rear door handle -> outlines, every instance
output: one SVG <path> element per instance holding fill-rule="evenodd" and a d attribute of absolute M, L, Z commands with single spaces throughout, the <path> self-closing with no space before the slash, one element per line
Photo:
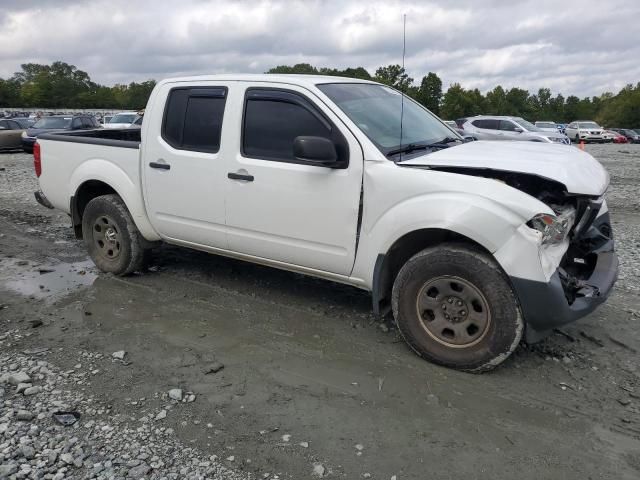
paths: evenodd
<path fill-rule="evenodd" d="M 168 170 L 171 168 L 170 164 L 157 162 L 150 162 L 149 165 L 152 168 L 159 169 Z"/>
<path fill-rule="evenodd" d="M 236 180 L 240 180 L 250 182 L 254 181 L 254 175 L 236 173 L 232 172 L 229 172 L 227 176 L 228 176 L 229 179 Z"/>

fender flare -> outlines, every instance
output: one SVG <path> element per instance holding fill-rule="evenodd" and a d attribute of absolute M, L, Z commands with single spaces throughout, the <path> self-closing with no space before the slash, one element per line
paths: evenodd
<path fill-rule="evenodd" d="M 91 159 L 82 163 L 73 172 L 70 179 L 68 197 L 70 201 L 70 211 L 74 222 L 81 221 L 77 207 L 77 193 L 83 184 L 90 181 L 99 181 L 113 189 L 123 200 L 136 226 L 144 238 L 149 241 L 156 241 L 161 239 L 149 221 L 142 195 L 141 186 L 134 183 L 125 171 L 113 163 L 103 159 Z"/>

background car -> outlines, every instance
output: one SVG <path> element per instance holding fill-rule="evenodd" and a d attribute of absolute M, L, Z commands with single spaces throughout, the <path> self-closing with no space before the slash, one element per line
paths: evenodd
<path fill-rule="evenodd" d="M 21 136 L 25 129 L 14 119 L 2 119 L 0 122 L 0 150 L 15 150 L 21 148 Z"/>
<path fill-rule="evenodd" d="M 592 142 L 601 143 L 605 141 L 602 135 L 603 128 L 593 121 L 574 121 L 565 127 L 565 133 L 570 139 L 576 143 L 584 142 L 588 143 Z"/>
<path fill-rule="evenodd" d="M 476 116 L 465 119 L 462 126 L 466 135 L 472 135 L 481 140 L 501 140 L 528 141 L 550 143 L 571 144 L 570 140 L 564 135 L 556 131 L 554 132 L 542 131 L 532 124 L 521 117 L 501 116 Z"/>
<path fill-rule="evenodd" d="M 615 128 L 617 129 L 612 129 L 624 136 L 626 137 L 629 143 L 640 143 L 640 133 L 634 130 L 630 129 L 623 129 Z"/>
<path fill-rule="evenodd" d="M 536 121 L 534 125 L 540 129 L 542 131 L 555 132 L 559 131 L 557 124 L 555 122 L 547 121 Z"/>
<path fill-rule="evenodd" d="M 603 140 L 606 143 L 612 143 L 616 137 L 620 135 L 616 132 L 615 132 L 608 130 L 603 130 L 602 134 Z"/>
<path fill-rule="evenodd" d="M 24 117 L 20 117 L 19 118 L 15 118 L 11 119 L 13 120 L 19 124 L 23 129 L 27 129 L 31 127 L 34 123 L 35 125 L 36 119 L 34 118 Z"/>
<path fill-rule="evenodd" d="M 85 114 L 78 115 L 56 115 L 43 117 L 31 127 L 22 133 L 22 146 L 24 151 L 29 153 L 33 152 L 33 146 L 37 139 L 37 136 L 44 133 L 49 133 L 68 130 L 87 130 L 101 128 L 95 117 Z"/>
<path fill-rule="evenodd" d="M 139 115 L 136 119 L 130 126 L 130 128 L 141 128 L 143 120 L 143 116 L 141 115 Z"/>
<path fill-rule="evenodd" d="M 612 130 L 607 130 L 606 129 L 605 134 L 609 134 L 613 137 L 612 139 L 613 143 L 619 143 L 617 144 L 624 143 L 628 143 L 627 137 L 623 135 L 616 131 Z"/>
<path fill-rule="evenodd" d="M 131 126 L 135 122 L 139 116 L 137 112 L 121 112 L 116 114 L 110 119 L 108 123 L 104 122 L 104 128 L 111 129 L 123 128 L 127 128 Z"/>
<path fill-rule="evenodd" d="M 464 141 L 475 141 L 479 139 L 475 136 L 469 133 L 464 131 L 463 129 L 458 126 L 457 121 L 447 120 L 442 121 L 466 140 Z"/>

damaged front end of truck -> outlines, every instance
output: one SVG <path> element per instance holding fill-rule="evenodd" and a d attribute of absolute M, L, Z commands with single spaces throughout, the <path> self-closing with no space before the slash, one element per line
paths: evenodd
<path fill-rule="evenodd" d="M 545 277 L 544 281 L 508 275 L 519 300 L 527 326 L 525 336 L 526 342 L 533 343 L 545 337 L 554 329 L 587 315 L 606 300 L 617 278 L 618 268 L 610 217 L 604 198 L 604 192 L 600 196 L 569 193 L 562 183 L 529 173 L 496 171 L 484 168 L 430 166 L 435 170 L 494 179 L 533 196 L 548 206 L 555 214 L 538 214 L 525 223 L 530 231 L 539 232 L 540 239 L 539 254 L 541 266 Z"/>

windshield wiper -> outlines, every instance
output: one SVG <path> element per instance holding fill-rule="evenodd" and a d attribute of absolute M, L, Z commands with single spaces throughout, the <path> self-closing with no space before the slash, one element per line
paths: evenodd
<path fill-rule="evenodd" d="M 450 147 L 452 142 L 462 142 L 462 140 L 458 138 L 448 137 L 443 138 L 443 139 L 433 143 L 425 144 L 410 143 L 401 147 L 391 150 L 385 155 L 389 156 L 393 156 L 398 154 L 409 153 L 418 150 L 435 149 L 439 149 L 446 148 Z"/>
<path fill-rule="evenodd" d="M 458 138 L 448 137 L 446 137 L 441 140 L 427 145 L 425 145 L 429 148 L 447 148 L 451 146 L 451 143 L 456 142 L 460 142 L 464 141 Z"/>
<path fill-rule="evenodd" d="M 386 153 L 387 156 L 391 156 L 403 153 L 409 153 L 418 150 L 428 149 L 429 145 L 427 144 L 422 144 L 410 143 L 401 147 L 391 150 Z"/>

